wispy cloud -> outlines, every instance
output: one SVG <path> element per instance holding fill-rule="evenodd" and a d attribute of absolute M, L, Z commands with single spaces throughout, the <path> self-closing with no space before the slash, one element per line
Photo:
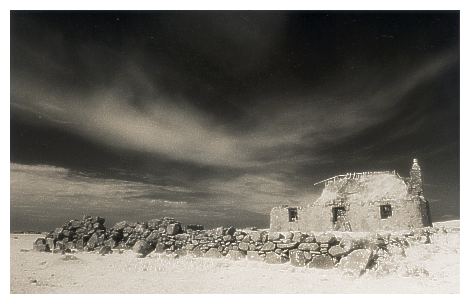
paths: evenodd
<path fill-rule="evenodd" d="M 254 126 L 236 122 L 226 126 L 208 113 L 193 106 L 191 102 L 182 98 L 176 99 L 161 94 L 145 75 L 134 68 L 121 74 L 128 75 L 104 90 L 85 92 L 69 87 L 55 87 L 55 83 L 46 83 L 32 77 L 13 74 L 12 89 L 12 108 L 35 113 L 49 123 L 57 124 L 92 140 L 109 146 L 158 154 L 172 159 L 206 165 L 246 168 L 284 162 L 301 161 L 305 156 L 309 159 L 322 156 L 313 154 L 315 146 L 356 134 L 394 114 L 394 108 L 407 93 L 420 84 L 433 77 L 455 61 L 454 57 L 447 56 L 427 63 L 400 79 L 392 79 L 387 87 L 364 91 L 352 96 L 345 96 L 340 87 L 328 92 L 314 92 L 308 97 L 294 97 L 284 102 L 271 98 L 259 99 L 246 111 Z M 139 92 L 139 103 L 135 104 L 135 88 L 119 84 L 127 82 L 122 79 L 127 79 L 131 82 L 139 81 L 140 85 L 146 89 Z M 298 154 L 303 148 L 309 148 L 307 155 Z"/>

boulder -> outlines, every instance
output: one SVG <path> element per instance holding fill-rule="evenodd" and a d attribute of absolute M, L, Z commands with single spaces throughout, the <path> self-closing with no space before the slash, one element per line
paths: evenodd
<path fill-rule="evenodd" d="M 257 231 L 253 231 L 249 232 L 249 235 L 252 241 L 255 242 L 261 242 L 262 238 L 261 236 L 261 232 Z"/>
<path fill-rule="evenodd" d="M 117 242 L 113 239 L 112 238 L 108 238 L 105 242 L 104 240 L 104 245 L 107 246 L 109 246 L 111 248 L 115 248 L 117 246 Z"/>
<path fill-rule="evenodd" d="M 224 256 L 219 252 L 217 248 L 210 248 L 204 255 L 204 257 L 213 258 L 220 258 Z"/>
<path fill-rule="evenodd" d="M 77 220 L 72 220 L 69 222 L 69 226 L 74 229 L 77 229 L 81 227 L 82 223 L 81 221 Z"/>
<path fill-rule="evenodd" d="M 331 233 L 322 233 L 316 237 L 316 241 L 317 243 L 332 244 L 335 242 L 336 242 L 336 237 Z"/>
<path fill-rule="evenodd" d="M 249 250 L 249 244 L 244 242 L 241 242 L 239 245 L 239 249 L 246 252 L 247 251 Z"/>
<path fill-rule="evenodd" d="M 314 235 L 310 235 L 306 237 L 303 242 L 308 243 L 314 243 L 316 240 Z"/>
<path fill-rule="evenodd" d="M 158 230 L 154 230 L 146 237 L 146 241 L 150 243 L 156 244 L 159 237 L 160 237 L 160 232 L 159 234 Z"/>
<path fill-rule="evenodd" d="M 259 250 L 262 251 L 266 252 L 268 251 L 272 251 L 276 249 L 276 244 L 272 242 L 268 242 L 263 245 L 263 247 Z"/>
<path fill-rule="evenodd" d="M 62 228 L 56 228 L 53 233 L 53 238 L 57 240 L 61 240 L 63 238 L 63 234 L 62 233 L 64 229 Z"/>
<path fill-rule="evenodd" d="M 169 235 L 175 235 L 181 232 L 181 225 L 179 223 L 175 223 L 173 224 L 169 224 L 167 227 L 166 233 Z"/>
<path fill-rule="evenodd" d="M 49 252 L 50 250 L 50 249 L 47 243 L 46 245 L 46 240 L 43 238 L 38 238 L 33 244 L 33 248 L 35 251 L 42 252 Z"/>
<path fill-rule="evenodd" d="M 357 277 L 364 273 L 372 258 L 372 251 L 369 249 L 359 249 L 355 250 L 346 256 L 341 259 L 337 267 L 342 270 L 346 274 Z"/>
<path fill-rule="evenodd" d="M 285 263 L 289 260 L 288 259 L 280 255 L 273 252 L 267 252 L 265 259 L 265 262 L 269 264 L 280 264 Z"/>
<path fill-rule="evenodd" d="M 225 231 L 225 235 L 229 235 L 233 236 L 236 231 L 236 228 L 232 226 L 230 227 Z"/>
<path fill-rule="evenodd" d="M 306 235 L 300 232 L 295 232 L 293 237 L 292 240 L 293 242 L 297 242 L 299 243 L 303 241 L 306 237 Z"/>
<path fill-rule="evenodd" d="M 98 246 L 99 241 L 98 239 L 98 235 L 95 233 L 94 233 L 87 242 L 86 246 L 91 250 Z"/>
<path fill-rule="evenodd" d="M 290 264 L 294 266 L 301 267 L 305 266 L 306 264 L 306 259 L 303 251 L 299 250 L 290 250 L 289 253 Z"/>
<path fill-rule="evenodd" d="M 328 251 L 329 254 L 334 257 L 341 257 L 346 255 L 349 253 L 349 249 L 341 247 L 340 245 L 334 245 L 336 246 L 332 246 Z"/>
<path fill-rule="evenodd" d="M 313 255 L 311 255 L 313 254 L 307 251 L 302 252 L 304 253 L 304 256 L 307 261 L 310 261 L 311 260 Z"/>
<path fill-rule="evenodd" d="M 299 250 L 308 251 L 318 251 L 320 247 L 317 243 L 300 243 L 298 247 Z"/>
<path fill-rule="evenodd" d="M 194 257 L 203 257 L 204 255 L 204 250 L 203 252 L 200 248 L 196 248 L 189 253 Z"/>
<path fill-rule="evenodd" d="M 290 232 L 285 232 L 281 234 L 285 237 L 283 238 L 287 240 L 292 240 L 292 239 L 294 235 L 293 233 L 289 231 Z"/>
<path fill-rule="evenodd" d="M 350 252 L 351 251 L 357 249 L 362 245 L 360 244 L 365 242 L 361 241 L 363 242 L 354 239 L 350 236 L 348 235 L 344 235 L 341 240 L 339 244 L 342 247 L 346 250 Z"/>
<path fill-rule="evenodd" d="M 104 255 L 111 253 L 112 253 L 112 248 L 109 246 L 106 245 L 100 248 L 102 249 L 99 250 L 99 254 Z"/>
<path fill-rule="evenodd" d="M 278 232 L 270 232 L 268 235 L 268 240 L 271 241 L 276 241 L 281 239 L 282 237 L 283 239 L 283 235 L 282 235 Z"/>
<path fill-rule="evenodd" d="M 154 249 L 147 241 L 143 240 L 138 240 L 134 245 L 132 249 L 133 251 L 134 252 L 144 257 L 147 255 Z"/>
<path fill-rule="evenodd" d="M 312 260 L 306 265 L 310 268 L 326 269 L 330 269 L 334 267 L 335 264 L 333 259 L 330 256 L 326 255 L 317 255 L 312 257 Z"/>
<path fill-rule="evenodd" d="M 238 250 L 229 250 L 226 256 L 232 260 L 238 260 L 245 259 L 245 254 L 242 252 Z"/>

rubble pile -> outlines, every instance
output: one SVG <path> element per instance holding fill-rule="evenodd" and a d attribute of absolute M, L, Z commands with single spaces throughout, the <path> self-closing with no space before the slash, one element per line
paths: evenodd
<path fill-rule="evenodd" d="M 72 220 L 50 232 L 43 238 L 37 238 L 32 247 L 37 251 L 63 253 L 79 251 L 92 251 L 103 255 L 124 250 L 132 250 L 140 257 L 144 257 L 152 253 L 169 255 L 175 258 L 186 255 L 195 257 L 228 258 L 234 260 L 248 259 L 274 264 L 289 263 L 294 266 L 326 269 L 337 267 L 354 276 L 361 275 L 365 270 L 374 266 L 378 258 L 393 254 L 404 254 L 404 249 L 414 243 L 431 243 L 432 235 L 440 228 L 422 228 L 400 233 L 367 234 L 360 237 L 354 237 L 348 232 L 327 232 L 318 234 L 298 232 L 271 232 L 267 230 L 249 229 L 237 229 L 233 227 L 220 227 L 213 229 L 205 229 L 200 225 L 184 225 L 172 218 L 166 217 L 138 223 L 122 221 L 108 229 L 104 226 L 105 218 L 85 216 L 80 220 Z"/>

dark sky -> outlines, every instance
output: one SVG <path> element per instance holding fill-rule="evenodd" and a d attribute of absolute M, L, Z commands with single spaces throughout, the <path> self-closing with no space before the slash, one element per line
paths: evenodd
<path fill-rule="evenodd" d="M 459 218 L 459 12 L 308 12 L 219 11 L 203 12 L 15 12 L 11 14 L 11 229 L 51 229 L 71 217 L 80 217 L 83 213 L 105 216 L 110 223 L 121 219 L 142 220 L 168 215 L 189 223 L 267 227 L 270 208 L 281 203 L 314 201 L 321 189 L 313 188 L 313 182 L 341 173 L 394 169 L 406 177 L 413 157 L 420 159 L 427 197 L 435 220 Z"/>

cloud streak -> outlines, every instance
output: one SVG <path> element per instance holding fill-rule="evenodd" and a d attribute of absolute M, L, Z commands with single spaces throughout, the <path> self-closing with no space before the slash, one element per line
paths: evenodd
<path fill-rule="evenodd" d="M 425 64 L 402 79 L 390 81 L 390 87 L 372 91 L 367 91 L 355 96 L 345 96 L 340 90 L 318 93 L 314 92 L 308 97 L 295 97 L 283 103 L 271 99 L 259 101 L 246 110 L 250 119 L 255 122 L 254 127 L 239 122 L 228 126 L 216 120 L 209 114 L 193 106 L 190 101 L 174 99 L 158 93 L 158 87 L 152 86 L 143 73 L 131 73 L 127 79 L 140 80 L 141 87 L 147 87 L 146 93 L 141 91 L 138 106 L 133 103 L 135 88 L 114 86 L 105 90 L 92 92 L 77 92 L 74 87 L 60 88 L 36 80 L 31 77 L 19 77 L 13 74 L 12 87 L 12 108 L 33 113 L 49 123 L 58 125 L 92 140 L 109 146 L 157 154 L 171 159 L 205 165 L 240 168 L 257 167 L 267 164 L 292 161 L 292 154 L 297 154 L 296 161 L 303 161 L 297 152 L 303 148 L 309 148 L 308 159 L 322 156 L 311 153 L 315 146 L 356 134 L 391 116 L 395 107 L 403 97 L 417 86 L 438 74 L 456 61 L 450 56 Z M 338 107 L 337 100 L 349 98 Z M 280 106 L 270 107 L 270 103 Z"/>

